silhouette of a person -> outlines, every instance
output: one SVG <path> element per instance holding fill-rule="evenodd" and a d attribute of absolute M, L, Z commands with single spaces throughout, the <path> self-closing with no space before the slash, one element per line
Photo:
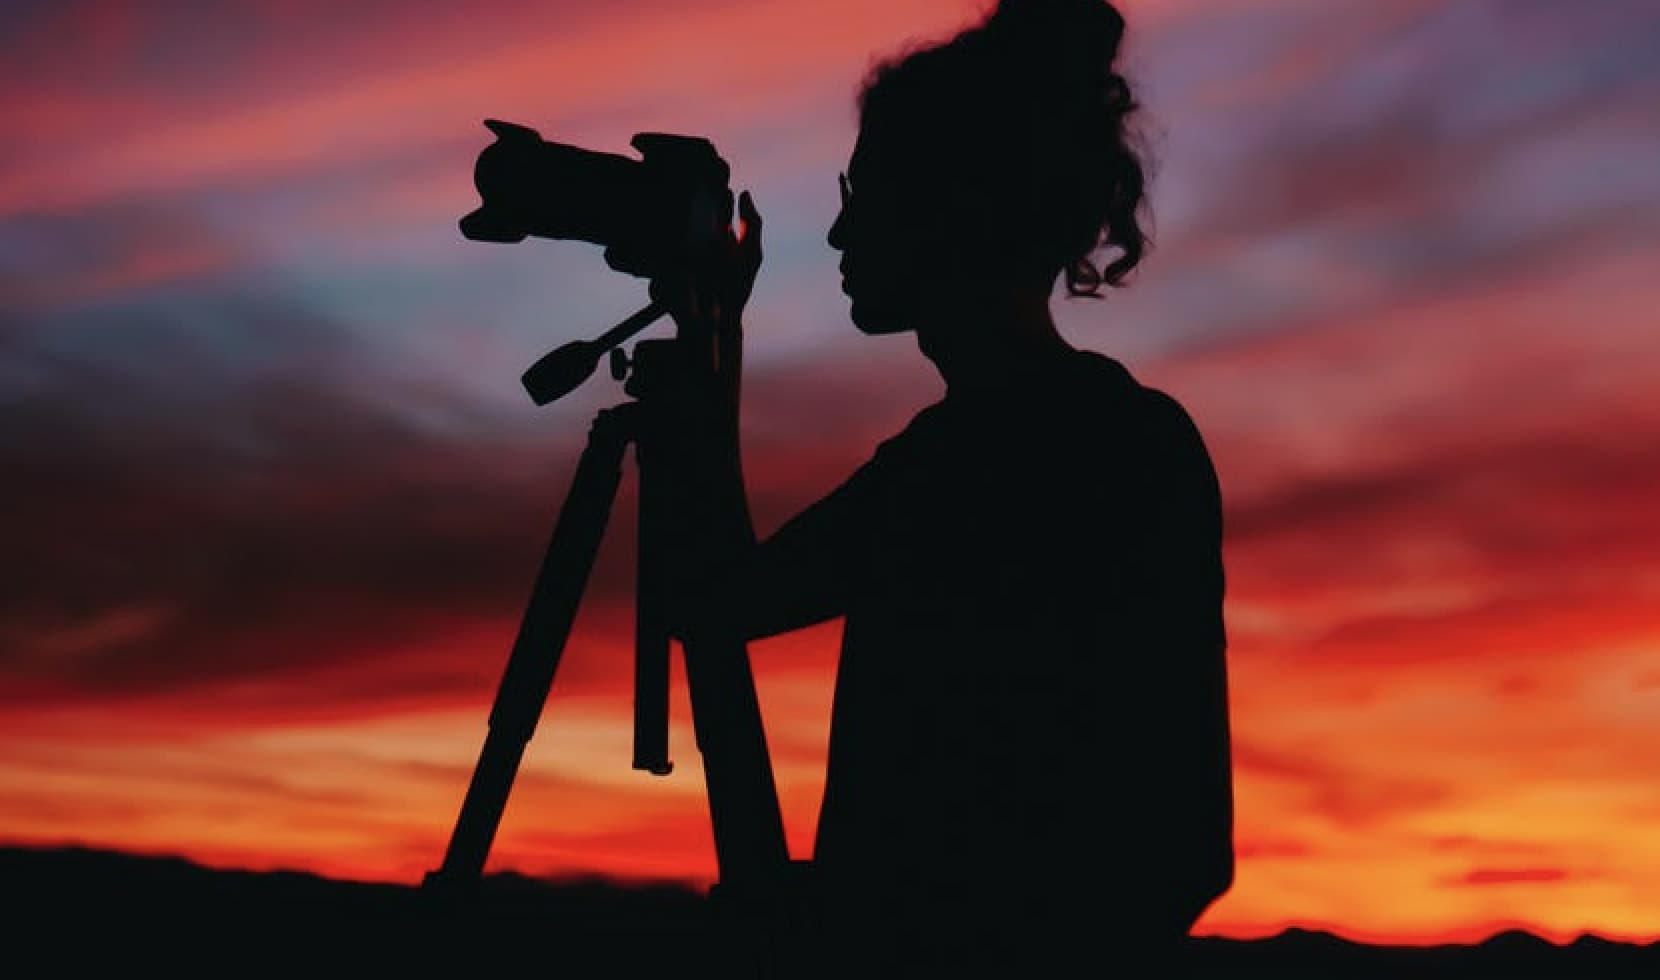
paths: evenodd
<path fill-rule="evenodd" d="M 822 927 L 801 958 L 833 975 L 1050 975 L 1173 948 L 1234 877 L 1219 483 L 1200 433 L 1177 400 L 1139 383 L 1117 360 L 1067 343 L 1048 307 L 1058 277 L 1075 297 L 1120 284 L 1142 256 L 1143 169 L 1126 130 L 1135 103 L 1114 65 L 1125 22 L 1105 0 L 1005 0 L 982 23 L 874 69 L 860 93 L 860 127 L 829 242 L 839 252 L 853 323 L 867 335 L 911 331 L 946 383 L 946 394 L 880 447 L 846 482 L 759 542 L 747 518 L 733 411 L 703 458 L 704 526 L 737 529 L 698 555 L 704 584 L 682 615 L 683 628 L 761 637 L 845 616 L 834 701 L 827 777 L 812 868 Z M 653 284 L 683 326 L 704 329 L 724 352 L 727 392 L 735 392 L 740 312 L 760 263 L 760 215 L 746 191 L 724 271 L 697 281 Z"/>

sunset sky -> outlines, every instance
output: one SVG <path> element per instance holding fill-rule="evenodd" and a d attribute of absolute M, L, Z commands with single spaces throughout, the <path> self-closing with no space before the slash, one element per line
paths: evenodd
<path fill-rule="evenodd" d="M 576 242 L 474 243 L 459 235 L 487 117 L 521 122 L 549 138 L 622 154 L 640 130 L 709 136 L 765 214 L 767 259 L 747 319 L 743 452 L 761 533 L 833 487 L 943 388 L 908 336 L 867 338 L 851 328 L 826 235 L 856 128 L 853 94 L 871 60 L 967 23 L 981 7 L 971 0 L 611 0 L 605 2 L 8 2 L 0 12 L 0 844 L 91 844 L 214 864 L 413 883 L 442 860 L 537 565 L 594 412 L 626 398 L 604 371 L 568 399 L 537 408 L 517 379 L 547 349 L 605 330 L 646 302 L 644 283 L 607 270 L 597 248 Z M 1300 924 L 1367 941 L 1438 942 L 1519 926 L 1547 935 L 1660 939 L 1660 6 L 1649 0 L 1130 0 L 1124 68 L 1145 107 L 1155 246 L 1128 290 L 1054 306 L 1071 342 L 1110 354 L 1187 405 L 1210 446 L 1223 486 L 1239 861 L 1237 884 L 1200 922 L 1200 932 L 1251 938 Z M 671 777 L 631 770 L 632 492 L 629 481 L 492 854 L 491 868 L 711 881 L 715 865 L 703 784 L 677 664 Z M 812 856 L 839 623 L 751 646 L 793 856 Z"/>

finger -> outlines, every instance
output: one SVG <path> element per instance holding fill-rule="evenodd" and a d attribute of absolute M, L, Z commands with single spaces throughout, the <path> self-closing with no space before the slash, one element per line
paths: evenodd
<path fill-rule="evenodd" d="M 738 206 L 739 222 L 737 239 L 747 245 L 753 240 L 753 246 L 759 248 L 762 228 L 762 218 L 754 203 L 751 193 L 747 189 L 739 195 Z"/>
<path fill-rule="evenodd" d="M 743 295 L 746 299 L 763 260 L 762 251 L 762 240 L 763 224 L 761 216 L 755 205 L 751 194 L 746 189 L 740 197 L 739 206 L 739 232 L 736 251 L 736 256 L 743 281 Z"/>

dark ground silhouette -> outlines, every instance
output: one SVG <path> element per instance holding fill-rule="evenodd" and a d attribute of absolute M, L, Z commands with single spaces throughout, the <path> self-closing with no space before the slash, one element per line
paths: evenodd
<path fill-rule="evenodd" d="M 603 978 L 755 976 L 726 940 L 702 892 L 674 885 L 629 885 L 596 880 L 545 881 L 509 874 L 490 875 L 470 911 L 442 908 L 414 886 L 343 881 L 295 872 L 260 873 L 211 869 L 188 861 L 76 848 L 48 849 L 0 848 L 0 897 L 6 910 L 1 928 L 12 963 L 34 961 L 33 974 L 82 975 L 87 968 L 268 975 L 288 969 L 326 977 L 352 972 L 483 977 L 499 971 L 546 976 Z M 1321 933 L 1292 930 L 1270 939 L 1250 941 L 1204 938 L 1192 940 L 1185 976 L 1200 978 L 1584 978 L 1660 976 L 1660 942 L 1639 946 L 1586 937 L 1562 946 L 1522 932 L 1504 932 L 1481 944 L 1428 947 L 1368 946 Z M 1143 976 L 1128 963 L 1122 976 Z"/>

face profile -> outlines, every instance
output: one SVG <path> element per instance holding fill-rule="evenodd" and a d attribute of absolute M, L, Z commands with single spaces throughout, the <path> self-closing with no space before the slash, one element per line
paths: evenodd
<path fill-rule="evenodd" d="M 843 291 L 851 300 L 850 317 L 856 328 L 866 335 L 888 335 L 915 329 L 920 282 L 925 278 L 930 252 L 915 226 L 905 220 L 907 214 L 902 197 L 890 176 L 882 171 L 866 137 L 861 137 L 846 171 L 838 175 L 841 208 L 828 234 L 828 245 L 841 253 L 839 265 Z"/>

